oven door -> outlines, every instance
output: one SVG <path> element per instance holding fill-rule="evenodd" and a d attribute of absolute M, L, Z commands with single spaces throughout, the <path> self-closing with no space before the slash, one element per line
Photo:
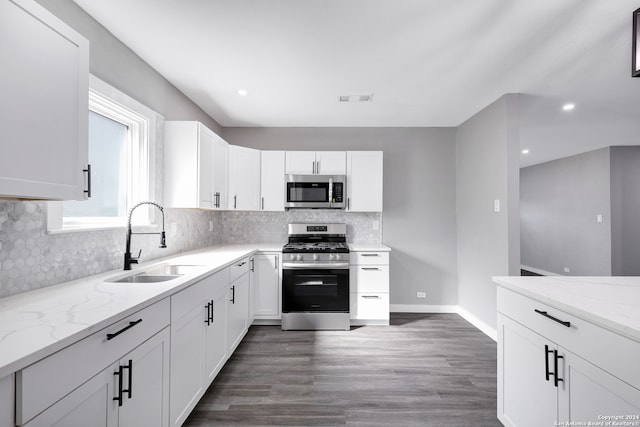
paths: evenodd
<path fill-rule="evenodd" d="M 336 269 L 330 268 L 283 268 L 282 293 L 282 313 L 305 312 L 349 312 L 349 269 L 340 268 Z"/>

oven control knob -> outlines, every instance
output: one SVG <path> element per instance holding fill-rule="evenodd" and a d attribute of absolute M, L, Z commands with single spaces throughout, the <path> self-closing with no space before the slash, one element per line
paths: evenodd
<path fill-rule="evenodd" d="M 313 254 L 313 260 L 316 261 L 318 260 L 318 254 Z"/>
<path fill-rule="evenodd" d="M 330 261 L 334 260 L 334 254 L 329 254 L 329 259 Z"/>
<path fill-rule="evenodd" d="M 340 254 L 335 254 L 335 258 L 336 260 L 340 260 L 341 258 Z"/>
<path fill-rule="evenodd" d="M 299 261 L 301 261 L 303 258 L 302 254 L 297 254 L 296 256 L 296 260 Z"/>

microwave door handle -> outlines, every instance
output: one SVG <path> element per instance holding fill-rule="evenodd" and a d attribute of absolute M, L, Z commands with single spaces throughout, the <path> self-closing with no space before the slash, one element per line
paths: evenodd
<path fill-rule="evenodd" d="M 332 205 L 333 201 L 333 179 L 331 178 L 329 178 L 329 199 L 328 201 L 330 206 Z"/>

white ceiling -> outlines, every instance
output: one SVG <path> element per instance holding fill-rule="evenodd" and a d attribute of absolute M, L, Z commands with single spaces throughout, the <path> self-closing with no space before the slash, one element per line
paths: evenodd
<path fill-rule="evenodd" d="M 522 166 L 608 145 L 637 145 L 640 141 L 640 79 L 631 79 L 631 12 L 640 6 L 640 0 L 184 0 L 73 0 L 84 9 L 223 126 L 306 127 L 428 127 L 457 126 L 505 93 L 522 93 L 521 116 L 521 146 L 532 151 L 521 159 Z M 339 103 L 338 96 L 374 93 L 372 103 Z M 569 113 L 561 111 L 562 103 L 575 102 L 576 109 Z M 238 88 L 249 91 L 246 97 L 237 95 Z"/>

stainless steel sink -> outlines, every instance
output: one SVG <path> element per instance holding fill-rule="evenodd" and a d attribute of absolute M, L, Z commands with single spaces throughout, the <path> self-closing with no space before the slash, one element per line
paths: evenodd
<path fill-rule="evenodd" d="M 202 268 L 202 265 L 170 264 L 161 264 L 144 271 L 133 272 L 126 276 L 118 276 L 118 277 L 106 280 L 107 282 L 118 283 L 153 283 L 169 281 Z"/>
<path fill-rule="evenodd" d="M 164 264 L 147 271 L 143 274 L 150 275 L 181 275 L 188 274 L 192 272 L 196 269 L 203 267 L 200 265 L 180 265 Z"/>
<path fill-rule="evenodd" d="M 168 274 L 153 274 L 141 273 L 134 275 L 128 276 L 118 279 L 108 280 L 109 282 L 120 283 L 151 283 L 162 282 L 172 280 L 181 276 L 181 274 L 176 274 L 172 275 Z"/>

